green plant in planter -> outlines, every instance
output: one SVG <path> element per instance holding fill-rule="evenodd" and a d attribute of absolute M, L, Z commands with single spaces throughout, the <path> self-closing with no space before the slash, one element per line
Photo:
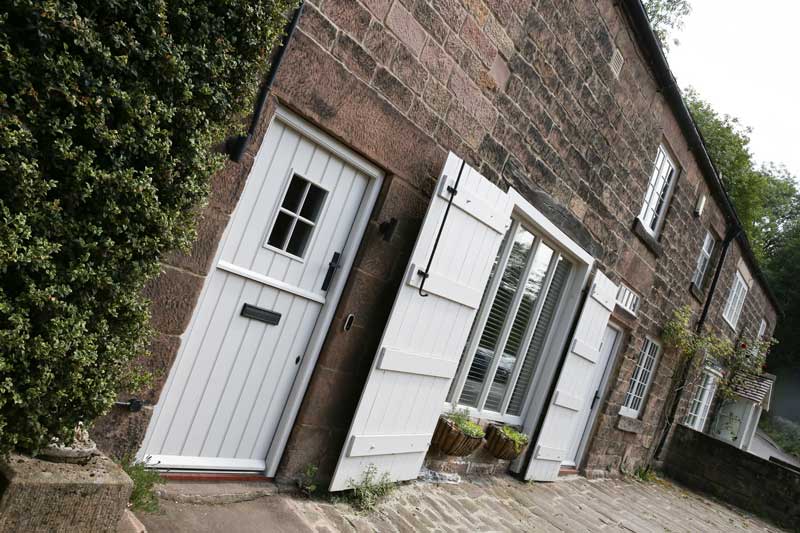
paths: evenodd
<path fill-rule="evenodd" d="M 506 425 L 501 428 L 502 434 L 509 439 L 513 441 L 515 450 L 518 454 L 522 449 L 523 447 L 527 445 L 529 439 L 527 435 L 521 432 L 510 426 Z"/>
<path fill-rule="evenodd" d="M 12 450 L 32 453 L 56 439 L 70 443 L 78 421 L 88 423 L 109 409 L 120 389 L 134 390 L 140 373 L 135 362 L 147 352 L 150 337 L 149 304 L 143 292 L 146 282 L 160 272 L 159 257 L 176 248 L 188 250 L 193 240 L 196 214 L 206 199 L 209 177 L 223 166 L 225 159 L 213 146 L 240 130 L 286 22 L 284 16 L 298 0 L 198 0 L 190 1 L 17 0 L 5 2 L 0 12 L 0 321 L 0 456 Z"/>
<path fill-rule="evenodd" d="M 482 438 L 485 436 L 485 432 L 481 426 L 469 419 L 468 410 L 453 410 L 445 415 L 446 418 L 452 422 L 467 436 L 475 438 Z"/>

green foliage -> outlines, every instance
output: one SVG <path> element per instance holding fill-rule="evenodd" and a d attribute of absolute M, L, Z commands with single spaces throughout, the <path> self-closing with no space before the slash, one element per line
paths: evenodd
<path fill-rule="evenodd" d="M 165 483 L 163 479 L 157 471 L 147 468 L 146 462 L 138 462 L 129 457 L 123 461 L 122 466 L 127 475 L 132 479 L 134 486 L 129 501 L 131 509 L 135 511 L 154 512 L 159 509 L 159 501 L 155 491 L 155 484 Z"/>
<path fill-rule="evenodd" d="M 641 481 L 648 483 L 658 481 L 659 477 L 650 465 L 640 466 L 635 469 L 633 475 L 635 477 Z"/>
<path fill-rule="evenodd" d="M 468 412 L 465 408 L 464 410 L 454 410 L 446 414 L 446 418 L 453 422 L 466 436 L 477 438 L 483 438 L 485 435 L 483 428 L 469 418 Z"/>
<path fill-rule="evenodd" d="M 643 4 L 650 20 L 651 25 L 663 48 L 668 50 L 669 46 L 669 34 L 673 31 L 682 28 L 685 17 L 689 15 L 691 11 L 691 6 L 688 0 L 643 0 Z"/>
<path fill-rule="evenodd" d="M 206 197 L 209 176 L 221 167 L 224 157 L 211 149 L 231 131 L 251 104 L 271 51 L 284 25 L 283 14 L 294 0 L 188 0 L 124 1 L 8 0 L 0 10 L 0 172 L 4 178 L 0 193 L 0 454 L 12 449 L 33 452 L 55 437 L 68 442 L 78 421 L 90 421 L 107 410 L 121 386 L 133 386 L 131 362 L 146 352 L 149 335 L 148 305 L 141 292 L 146 281 L 159 272 L 159 258 L 166 250 L 188 247 L 193 237 L 195 213 Z"/>
<path fill-rule="evenodd" d="M 704 139 L 709 155 L 722 176 L 723 182 L 742 222 L 743 228 L 751 240 L 755 254 L 762 261 L 781 247 L 781 233 L 800 216 L 800 199 L 794 179 L 784 168 L 776 165 L 757 166 L 749 149 L 751 130 L 741 124 L 737 118 L 717 113 L 709 103 L 701 99 L 695 91 L 690 89 L 685 93 L 685 100 Z"/>
<path fill-rule="evenodd" d="M 518 431 L 511 426 L 506 425 L 501 428 L 501 432 L 508 438 L 514 442 L 515 451 L 519 453 L 525 445 L 527 445 L 529 439 L 527 435 Z"/>
<path fill-rule="evenodd" d="M 379 476 L 377 468 L 374 464 L 370 464 L 364 472 L 361 480 L 357 482 L 351 479 L 347 482 L 352 491 L 349 497 L 350 503 L 360 511 L 365 512 L 371 512 L 381 500 L 390 494 L 394 489 L 394 485 L 386 472 Z"/>
<path fill-rule="evenodd" d="M 675 310 L 672 317 L 661 334 L 666 346 L 677 351 L 681 360 L 691 365 L 689 375 L 699 376 L 698 370 L 706 364 L 723 368 L 724 376 L 717 384 L 717 393 L 720 398 L 727 399 L 732 397 L 738 381 L 745 375 L 760 375 L 763 371 L 767 354 L 774 342 L 772 339 L 744 339 L 735 344 L 728 339 L 717 335 L 711 332 L 697 333 L 691 325 L 692 317 L 691 307 L 685 306 Z"/>
<path fill-rule="evenodd" d="M 781 417 L 766 414 L 759 420 L 759 428 L 770 437 L 786 452 L 800 458 L 800 424 Z"/>
<path fill-rule="evenodd" d="M 309 497 L 311 497 L 316 491 L 318 487 L 316 477 L 318 470 L 317 465 L 312 464 L 308 464 L 297 481 L 298 487 L 302 493 Z"/>

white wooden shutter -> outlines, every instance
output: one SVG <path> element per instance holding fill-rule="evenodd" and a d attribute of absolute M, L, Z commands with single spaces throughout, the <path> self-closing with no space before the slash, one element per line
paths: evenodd
<path fill-rule="evenodd" d="M 449 387 L 456 370 L 500 244 L 509 225 L 513 202 L 510 196 L 465 164 L 424 288 L 425 297 L 420 295 L 420 271 L 426 267 L 450 197 L 449 187 L 455 186 L 463 161 L 451 153 L 448 157 L 428 209 L 401 286 L 398 292 L 379 347 L 339 459 L 330 487 L 331 491 L 348 489 L 351 481 L 359 481 L 368 467 L 373 464 L 379 475 L 387 473 L 392 481 L 413 479 L 418 476 Z"/>
<path fill-rule="evenodd" d="M 587 418 L 580 413 L 592 407 L 588 397 L 595 392 L 591 382 L 600 354 L 601 343 L 614 305 L 618 287 L 601 272 L 597 270 L 591 290 L 582 310 L 552 398 L 536 443 L 531 461 L 525 473 L 525 479 L 540 481 L 552 481 L 557 478 L 561 463 L 565 460 L 578 424 Z"/>

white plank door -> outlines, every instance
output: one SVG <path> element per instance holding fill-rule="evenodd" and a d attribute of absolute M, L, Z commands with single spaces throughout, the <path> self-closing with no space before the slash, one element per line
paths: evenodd
<path fill-rule="evenodd" d="M 453 376 L 456 370 L 500 244 L 509 224 L 513 203 L 509 196 L 451 153 L 439 179 L 388 321 L 331 483 L 330 491 L 346 490 L 352 481 L 359 481 L 366 469 L 373 465 L 380 475 L 387 473 L 393 482 L 417 478 Z M 421 296 L 419 270 L 425 270 L 441 225 L 443 229 Z M 451 193 L 447 190 L 458 181 L 457 191 L 445 223 L 442 223 Z"/>
<path fill-rule="evenodd" d="M 551 400 L 536 442 L 534 446 L 533 455 L 524 476 L 526 480 L 551 481 L 556 479 L 563 460 L 568 460 L 573 438 L 582 422 L 585 426 L 586 418 L 595 390 L 593 383 L 600 361 L 601 345 L 608 322 L 615 305 L 617 286 L 601 272 L 597 271 L 589 294 L 582 310 Z"/>
<path fill-rule="evenodd" d="M 226 229 L 213 268 L 208 277 L 149 426 L 139 456 L 158 468 L 242 471 L 265 471 L 265 461 L 298 371 L 323 308 L 337 303 L 328 295 L 332 277 L 328 275 L 330 262 L 336 257 L 344 265 L 343 251 L 356 249 L 349 240 L 361 238 L 353 228 L 358 214 L 372 209 L 364 200 L 370 179 L 370 164 L 354 164 L 343 155 L 336 142 L 312 137 L 299 120 L 275 119 L 268 129 L 234 213 Z M 332 274 L 341 277 L 348 273 L 333 269 Z"/>

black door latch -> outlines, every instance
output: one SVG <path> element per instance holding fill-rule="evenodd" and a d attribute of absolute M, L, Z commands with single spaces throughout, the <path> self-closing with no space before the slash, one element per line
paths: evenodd
<path fill-rule="evenodd" d="M 329 264 L 328 269 L 321 288 L 323 291 L 327 291 L 329 288 L 335 273 L 341 266 L 340 260 L 341 260 L 341 252 L 334 252 L 332 259 Z"/>

